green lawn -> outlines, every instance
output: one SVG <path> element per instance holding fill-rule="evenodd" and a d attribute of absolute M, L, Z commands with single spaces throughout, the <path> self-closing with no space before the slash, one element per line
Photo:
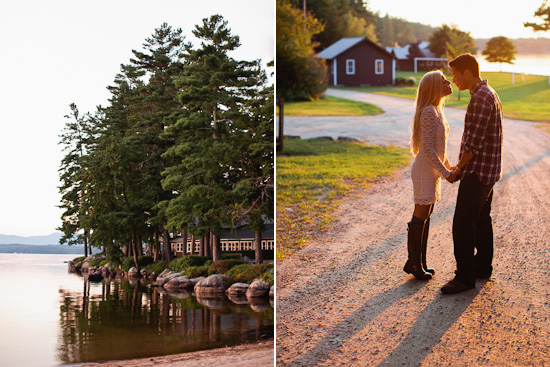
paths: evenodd
<path fill-rule="evenodd" d="M 376 115 L 385 112 L 380 108 L 370 104 L 334 97 L 326 96 L 318 100 L 301 102 L 292 102 L 286 103 L 284 107 L 285 111 L 285 116 L 353 116 Z"/>
<path fill-rule="evenodd" d="M 359 143 L 288 139 L 285 142 L 285 152 L 277 154 L 277 259 L 283 258 L 295 249 L 305 245 L 309 236 L 326 228 L 328 224 L 334 220 L 334 211 L 343 197 L 355 189 L 368 186 L 378 177 L 390 175 L 398 168 L 408 165 L 410 161 L 410 155 L 406 149 L 393 147 L 367 146 Z"/>
<path fill-rule="evenodd" d="M 498 93 L 503 105 L 503 112 L 505 117 L 509 118 L 550 123 L 550 86 L 548 82 L 548 77 L 544 76 L 528 75 L 523 75 L 516 74 L 515 79 L 515 84 L 512 84 L 512 73 L 484 72 L 481 75 L 482 79 L 487 79 L 489 83 Z M 389 86 L 375 86 L 371 87 L 350 87 L 341 89 L 359 90 L 367 92 L 376 93 L 405 98 L 414 100 L 417 87 Z M 445 106 L 463 108 L 465 109 L 470 99 L 470 95 L 468 91 L 461 91 L 460 94 L 453 83 L 453 94 L 447 98 Z M 396 77 L 407 78 L 412 76 L 419 82 L 424 73 L 402 72 L 396 72 Z M 452 80 L 452 76 L 447 75 L 448 80 Z"/>

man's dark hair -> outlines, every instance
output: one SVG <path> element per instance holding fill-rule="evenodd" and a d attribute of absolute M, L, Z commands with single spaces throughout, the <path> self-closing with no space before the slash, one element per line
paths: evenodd
<path fill-rule="evenodd" d="M 449 62 L 449 66 L 454 68 L 460 72 L 460 73 L 464 73 L 465 70 L 470 70 L 470 71 L 474 77 L 479 77 L 479 65 L 475 57 L 469 53 L 467 54 L 463 54 L 458 56 Z"/>

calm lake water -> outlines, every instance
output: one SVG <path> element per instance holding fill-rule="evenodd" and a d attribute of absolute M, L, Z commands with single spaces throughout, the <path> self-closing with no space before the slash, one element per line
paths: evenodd
<path fill-rule="evenodd" d="M 66 261 L 73 259 L 76 255 L 52 255 L 0 254 L 0 288 L 4 292 L 0 304 L 0 367 L 45 367 L 145 357 L 201 350 L 273 338 L 274 332 L 274 312 L 269 303 L 250 305 L 238 305 L 226 299 L 212 301 L 198 299 L 190 294 L 182 294 L 176 297 L 150 289 L 139 283 L 132 284 L 123 280 L 90 284 L 77 274 L 68 274 Z"/>
<path fill-rule="evenodd" d="M 512 72 L 520 74 L 522 73 L 526 74 L 550 76 L 550 55 L 518 55 L 514 61 L 514 64 L 502 63 L 502 67 L 499 63 L 490 63 L 485 60 L 484 56 L 478 54 L 476 57 L 479 63 L 481 73 L 482 71 L 494 72 L 498 72 L 502 70 L 502 72 Z"/>

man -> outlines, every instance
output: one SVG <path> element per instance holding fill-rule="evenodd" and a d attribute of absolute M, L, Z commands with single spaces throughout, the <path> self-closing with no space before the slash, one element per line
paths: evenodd
<path fill-rule="evenodd" d="M 449 62 L 454 82 L 460 90 L 470 90 L 471 99 L 466 112 L 464 129 L 457 168 L 447 180 L 453 182 L 460 178 L 460 183 L 453 223 L 453 231 L 454 251 L 457 267 L 455 278 L 441 288 L 442 293 L 447 294 L 458 293 L 475 287 L 476 278 L 489 278 L 492 273 L 493 241 L 492 219 L 490 215 L 494 184 L 502 177 L 502 111 L 500 99 L 497 94 L 488 84 L 486 80 L 481 80 L 477 60 L 470 54 L 462 54 Z"/>

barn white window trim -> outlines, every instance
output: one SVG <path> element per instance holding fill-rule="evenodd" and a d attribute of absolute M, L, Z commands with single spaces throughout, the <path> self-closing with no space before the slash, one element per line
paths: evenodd
<path fill-rule="evenodd" d="M 347 59 L 346 62 L 346 74 L 349 75 L 355 75 L 355 59 Z"/>
<path fill-rule="evenodd" d="M 382 59 L 376 59 L 375 62 L 375 74 L 380 75 L 380 74 L 384 74 L 384 60 Z"/>

